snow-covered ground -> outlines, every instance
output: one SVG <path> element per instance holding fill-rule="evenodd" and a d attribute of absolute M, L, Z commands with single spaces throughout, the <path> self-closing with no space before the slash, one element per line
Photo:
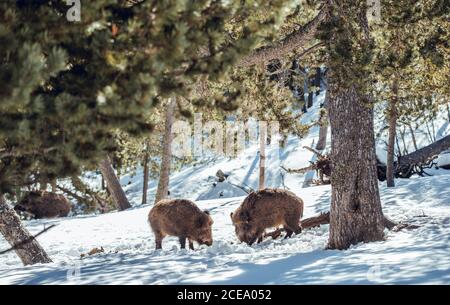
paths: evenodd
<path fill-rule="evenodd" d="M 422 225 L 418 230 L 396 232 L 386 232 L 386 241 L 357 245 L 346 251 L 325 250 L 328 233 L 328 226 L 306 231 L 290 239 L 266 240 L 262 243 L 251 247 L 237 242 L 229 216 L 243 198 L 221 199 L 197 202 L 200 207 L 209 209 L 214 220 L 213 232 L 214 242 L 212 247 L 203 246 L 193 251 L 180 249 L 176 238 L 171 237 L 164 239 L 162 251 L 154 251 L 154 239 L 146 220 L 150 205 L 140 207 L 127 211 L 95 216 L 82 216 L 58 220 L 28 221 L 27 226 L 34 234 L 46 226 L 56 222 L 57 226 L 38 239 L 54 260 L 53 264 L 22 267 L 14 253 L 10 253 L 0 259 L 0 284 L 367 284 L 371 283 L 424 284 L 450 284 L 450 175 L 431 177 L 398 181 L 398 187 L 391 189 L 380 187 L 384 211 L 387 215 L 396 220 L 407 220 L 412 223 Z M 321 186 L 295 190 L 306 202 L 305 217 L 329 209 L 330 186 Z M 96 247 L 102 247 L 106 251 L 80 260 L 80 255 Z M 1 241 L 0 248 L 7 247 L 6 243 Z"/>
<path fill-rule="evenodd" d="M 39 241 L 54 261 L 52 264 L 23 267 L 13 251 L 0 256 L 0 284 L 368 284 L 372 283 L 425 284 L 450 284 L 450 170 L 430 170 L 432 177 L 417 177 L 407 180 L 397 180 L 397 187 L 388 189 L 380 182 L 380 190 L 384 213 L 395 221 L 407 221 L 421 226 L 416 231 L 386 232 L 386 241 L 367 244 L 358 244 L 345 251 L 325 250 L 328 236 L 328 226 L 308 230 L 290 239 L 267 240 L 251 247 L 238 242 L 229 215 L 243 200 L 245 193 L 227 182 L 215 184 L 215 174 L 219 169 L 230 174 L 228 179 L 231 183 L 256 188 L 258 181 L 258 161 L 257 146 L 251 146 L 235 159 L 224 157 L 212 158 L 172 174 L 170 186 L 171 196 L 196 200 L 199 206 L 209 210 L 214 221 L 213 230 L 214 243 L 212 247 L 203 246 L 194 250 L 180 250 L 177 238 L 171 236 L 163 241 L 163 250 L 154 251 L 154 238 L 147 222 L 147 215 L 152 206 L 156 183 L 152 181 L 148 190 L 149 204 L 141 206 L 142 172 L 121 178 L 134 209 L 100 215 L 75 216 L 62 219 L 25 221 L 25 225 L 33 234 L 52 224 L 58 225 L 39 237 Z M 305 180 L 313 179 L 314 173 L 286 175 L 279 167 L 298 168 L 307 166 L 314 156 L 302 146 L 311 146 L 317 141 L 318 127 L 314 127 L 304 139 L 290 137 L 286 146 L 280 150 L 267 149 L 266 184 L 271 187 L 285 187 L 305 200 L 305 218 L 329 210 L 330 186 L 304 187 Z M 311 110 L 301 119 L 306 123 L 311 122 L 317 115 L 319 104 L 323 99 L 323 92 Z M 439 138 L 450 133 L 448 122 L 438 122 Z M 82 258 L 79 256 L 102 246 L 105 252 Z M 378 154 L 383 154 L 383 145 L 380 137 L 377 147 Z M 8 248 L 8 244 L 0 238 L 0 250 Z M 420 146 L 428 144 L 419 133 L 418 140 Z M 94 176 L 91 183 L 97 183 Z"/>

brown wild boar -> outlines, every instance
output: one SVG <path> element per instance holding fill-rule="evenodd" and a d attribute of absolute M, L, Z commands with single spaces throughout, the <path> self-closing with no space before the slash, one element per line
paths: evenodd
<path fill-rule="evenodd" d="M 71 205 L 65 196 L 58 194 L 50 192 L 44 191 L 29 191 L 22 199 L 14 208 L 16 212 L 21 213 L 32 215 L 31 216 L 36 219 L 45 218 L 66 217 L 70 212 L 71 210 Z"/>
<path fill-rule="evenodd" d="M 186 238 L 189 242 L 189 248 L 193 250 L 193 240 L 201 245 L 204 244 L 211 246 L 213 242 L 212 235 L 212 227 L 213 221 L 208 212 L 200 210 L 194 202 L 183 199 L 165 199 L 158 202 L 150 211 L 148 216 L 148 220 L 155 236 L 156 249 L 162 249 L 162 239 L 168 235 L 178 237 L 182 249 L 184 249 L 186 244 Z"/>
<path fill-rule="evenodd" d="M 294 232 L 297 234 L 301 232 L 301 227 L 300 220 L 303 215 L 303 201 L 293 193 L 289 191 L 278 189 L 264 189 L 250 194 L 246 197 L 238 209 L 230 215 L 235 228 L 236 235 L 240 241 L 252 245 L 257 239 L 259 244 L 262 240 L 265 229 L 275 227 L 282 225 L 287 233 L 286 237 L 290 237 Z"/>

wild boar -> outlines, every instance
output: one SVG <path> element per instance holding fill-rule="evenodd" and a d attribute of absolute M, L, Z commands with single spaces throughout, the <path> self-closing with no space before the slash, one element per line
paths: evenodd
<path fill-rule="evenodd" d="M 182 249 L 184 249 L 186 244 L 186 238 L 189 242 L 189 248 L 194 250 L 193 242 L 195 241 L 201 245 L 204 244 L 211 246 L 213 242 L 212 235 L 212 227 L 213 221 L 208 211 L 203 211 L 197 207 L 195 203 L 191 201 L 183 199 L 165 199 L 158 202 L 150 211 L 148 216 L 148 220 L 155 236 L 156 249 L 162 249 L 162 241 L 165 236 L 177 236 L 179 240 Z"/>
<path fill-rule="evenodd" d="M 230 215 L 234 226 L 237 237 L 240 241 L 251 245 L 258 239 L 258 243 L 262 241 L 265 229 L 275 227 L 282 225 L 287 233 L 286 237 L 290 237 L 294 232 L 298 235 L 301 231 L 301 225 L 300 220 L 303 215 L 303 211 L 304 205 L 302 200 L 293 193 L 289 191 L 278 189 L 266 189 L 255 192 L 253 192 L 247 196 L 238 209 Z"/>
<path fill-rule="evenodd" d="M 32 191 L 25 194 L 25 195 L 22 199 L 14 208 L 16 212 L 31 215 L 31 217 L 37 219 L 46 218 L 65 217 L 70 213 L 71 209 L 71 205 L 65 196 L 58 194 L 50 192 L 44 191 Z"/>

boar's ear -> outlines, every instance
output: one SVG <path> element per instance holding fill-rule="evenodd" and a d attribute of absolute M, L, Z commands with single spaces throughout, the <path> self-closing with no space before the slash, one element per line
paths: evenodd
<path fill-rule="evenodd" d="M 204 210 L 203 212 L 208 215 L 210 215 L 210 212 L 208 210 Z"/>
<path fill-rule="evenodd" d="M 244 221 L 245 222 L 249 222 L 251 219 L 249 214 L 248 211 L 246 211 L 242 213 L 243 218 L 242 216 L 242 218 Z"/>
<path fill-rule="evenodd" d="M 206 217 L 200 217 L 199 218 L 198 217 L 196 221 L 196 225 L 199 229 L 200 228 L 204 226 L 207 225 L 208 221 L 208 218 Z"/>
<path fill-rule="evenodd" d="M 230 217 L 232 220 L 233 216 L 233 212 L 230 213 Z"/>

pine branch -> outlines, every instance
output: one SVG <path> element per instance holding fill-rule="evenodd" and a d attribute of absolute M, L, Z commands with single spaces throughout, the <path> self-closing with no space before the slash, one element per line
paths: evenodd
<path fill-rule="evenodd" d="M 325 19 L 328 14 L 328 7 L 325 3 L 316 17 L 299 30 L 295 31 L 273 46 L 260 48 L 249 55 L 243 58 L 239 61 L 238 66 L 246 67 L 257 64 L 266 63 L 271 60 L 276 59 L 295 50 L 311 41 L 314 37 L 317 31 L 319 26 Z"/>

